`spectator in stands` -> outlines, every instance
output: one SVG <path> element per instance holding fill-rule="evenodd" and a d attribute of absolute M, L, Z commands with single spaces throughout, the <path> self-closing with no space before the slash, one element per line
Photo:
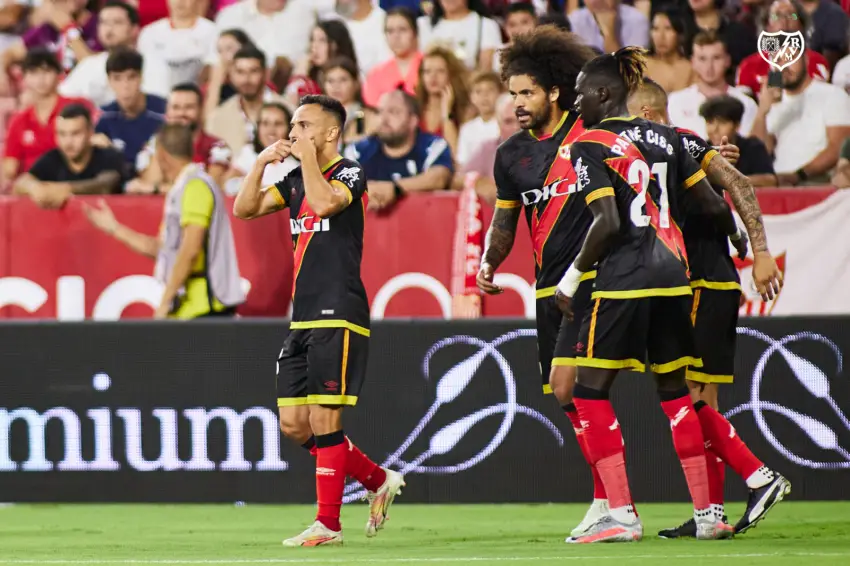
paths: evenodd
<path fill-rule="evenodd" d="M 137 156 L 151 137 L 156 133 L 164 122 L 165 100 L 145 93 L 141 89 L 143 60 L 141 54 L 131 49 L 115 49 L 109 56 L 106 67 L 110 89 L 116 94 L 116 101 L 103 107 L 103 112 L 95 128 L 94 143 L 102 147 L 113 147 L 124 154 L 127 169 L 132 177 L 135 173 L 135 165 Z"/>
<path fill-rule="evenodd" d="M 647 61 L 646 76 L 651 78 L 669 93 L 684 89 L 692 84 L 695 79 L 690 60 L 686 57 L 684 48 L 685 34 L 684 22 L 679 11 L 671 7 L 667 7 L 655 13 L 652 20 L 650 50 L 650 56 Z"/>
<path fill-rule="evenodd" d="M 405 8 L 395 8 L 387 12 L 385 20 L 385 34 L 387 43 L 392 53 L 392 57 L 374 67 L 368 74 L 363 86 L 363 96 L 365 104 L 372 107 L 376 107 L 382 94 L 403 85 L 404 90 L 410 94 L 414 94 L 418 78 L 422 55 L 418 48 L 418 34 L 415 15 Z"/>
<path fill-rule="evenodd" d="M 499 127 L 499 137 L 481 143 L 463 167 L 460 173 L 455 176 L 453 187 L 458 190 L 463 187 L 464 177 L 470 173 L 476 173 L 475 187 L 477 195 L 490 204 L 495 204 L 496 198 L 496 186 L 493 174 L 493 168 L 497 149 L 499 145 L 520 130 L 518 121 L 514 111 L 512 98 L 508 94 L 504 94 L 499 97 L 496 106 L 496 115 Z"/>
<path fill-rule="evenodd" d="M 168 99 L 165 122 L 169 124 L 177 124 L 190 127 L 194 133 L 194 162 L 203 164 L 208 174 L 221 186 L 226 172 L 229 167 L 232 154 L 231 150 L 223 140 L 204 131 L 201 113 L 202 105 L 202 95 L 198 86 L 193 83 L 184 83 L 174 87 Z M 154 136 L 138 155 L 135 164 L 139 177 L 127 184 L 126 192 L 145 194 L 167 192 L 169 187 L 154 157 L 155 153 L 156 138 Z"/>
<path fill-rule="evenodd" d="M 736 169 L 748 177 L 754 186 L 776 186 L 777 178 L 774 171 L 772 159 L 765 146 L 758 138 L 740 135 L 739 128 L 744 112 L 744 106 L 737 98 L 727 95 L 722 95 L 709 99 L 700 106 L 700 114 L 706 122 L 708 135 L 707 139 L 715 146 L 723 145 L 723 137 L 739 148 L 740 155 L 735 165 Z"/>
<path fill-rule="evenodd" d="M 0 90 L 9 91 L 9 67 L 23 60 L 28 50 L 37 47 L 46 47 L 55 53 L 63 70 L 68 71 L 84 59 L 101 50 L 101 46 L 98 40 L 98 18 L 94 16 L 86 9 L 86 0 L 45 0 L 45 6 L 43 12 L 47 20 L 40 25 L 29 30 L 16 42 L 0 55 Z"/>
<path fill-rule="evenodd" d="M 157 58 L 166 62 L 170 71 L 168 83 L 169 88 L 184 82 L 199 82 L 205 67 L 215 65 L 219 60 L 215 49 L 218 31 L 214 23 L 206 18 L 199 12 L 196 0 L 168 0 L 169 17 L 161 19 L 143 28 L 138 38 L 138 49 L 147 60 Z"/>
<path fill-rule="evenodd" d="M 231 29 L 240 29 L 248 34 L 254 44 L 265 53 L 270 68 L 286 75 L 285 69 L 291 70 L 293 65 L 301 59 L 309 42 L 311 31 L 316 23 L 316 14 L 312 1 L 298 0 L 243 0 L 221 10 L 216 18 L 216 24 L 219 32 Z"/>
<path fill-rule="evenodd" d="M 264 53 L 252 45 L 248 45 L 239 50 L 234 57 L 231 73 L 231 82 L 238 93 L 216 108 L 206 119 L 206 130 L 211 134 L 223 140 L 235 154 L 240 152 L 244 146 L 254 139 L 256 124 L 263 103 L 273 101 L 277 97 L 265 95 L 266 62 Z"/>
<path fill-rule="evenodd" d="M 809 48 L 823 54 L 829 64 L 829 68 L 833 67 L 838 60 L 848 53 L 848 31 L 850 31 L 850 16 L 832 0 L 801 0 L 803 8 L 811 20 L 813 25 L 812 33 L 807 39 Z"/>
<path fill-rule="evenodd" d="M 106 65 L 110 52 L 120 49 L 133 48 L 138 34 L 138 15 L 135 9 L 124 2 L 109 0 L 99 12 L 98 36 L 100 42 L 107 51 L 93 55 L 80 62 L 60 85 L 59 92 L 65 96 L 73 96 L 85 98 L 99 106 L 103 106 L 115 100 L 115 93 L 111 90 L 107 76 Z M 168 78 L 169 72 L 167 65 L 160 59 L 145 60 L 142 76 L 142 90 L 146 93 L 162 97 L 167 97 L 169 90 Z"/>
<path fill-rule="evenodd" d="M 810 20 L 808 15 L 796 0 L 774 0 L 764 14 L 762 24 L 766 32 L 776 32 L 780 31 L 791 32 L 801 31 L 805 37 L 810 27 Z M 758 98 L 762 87 L 766 82 L 770 66 L 760 53 L 754 53 L 743 60 L 738 68 L 736 79 L 736 84 L 745 92 Z M 805 52 L 807 59 L 807 68 L 810 76 L 828 81 L 830 76 L 830 66 L 826 59 L 807 44 Z"/>
<path fill-rule="evenodd" d="M 699 31 L 714 32 L 725 46 L 731 60 L 727 78 L 730 83 L 734 81 L 735 72 L 740 62 L 748 56 L 757 52 L 758 44 L 757 37 L 752 30 L 743 24 L 729 19 L 721 11 L 724 6 L 725 0 L 688 0 L 692 13 L 687 25 L 690 37 L 694 37 Z"/>
<path fill-rule="evenodd" d="M 252 144 L 246 145 L 236 157 L 227 175 L 228 180 L 225 185 L 226 194 L 237 195 L 243 177 L 250 171 L 260 152 L 267 147 L 282 139 L 288 139 L 292 115 L 288 108 L 279 102 L 265 103 L 261 110 L 256 137 Z M 266 166 L 262 182 L 262 186 L 270 186 L 281 180 L 293 169 L 300 164 L 294 157 L 290 156 L 281 162 L 271 164 Z"/>
<path fill-rule="evenodd" d="M 450 144 L 453 156 L 456 152 L 460 125 L 473 117 L 474 109 L 469 102 L 469 95 L 465 78 L 466 73 L 462 64 L 447 47 L 436 45 L 428 49 L 423 58 L 419 73 L 420 77 L 416 89 L 416 97 L 422 113 L 418 125 L 423 131 L 443 138 Z"/>
<path fill-rule="evenodd" d="M 214 180 L 208 176 L 200 165 L 192 163 L 194 133 L 189 127 L 177 124 L 168 124 L 157 134 L 156 159 L 165 179 L 173 185 L 167 197 L 167 212 L 163 217 L 161 237 L 138 233 L 118 222 L 104 200 L 96 207 L 84 205 L 84 212 L 92 224 L 139 254 L 156 259 L 155 276 L 164 287 L 159 307 L 155 310 L 154 318 L 189 319 L 212 316 L 233 316 L 238 305 L 244 302 L 233 237 L 226 203 Z"/>
<path fill-rule="evenodd" d="M 568 18 L 563 12 L 548 12 L 538 16 L 538 25 L 553 25 L 557 28 L 566 31 L 571 32 L 572 28 Z"/>
<path fill-rule="evenodd" d="M 448 143 L 440 137 L 421 131 L 418 126 L 420 109 L 415 98 L 401 90 L 394 90 L 383 95 L 379 104 L 380 125 L 378 133 L 348 147 L 346 151 L 346 157 L 359 161 L 368 179 L 369 205 L 370 209 L 382 209 L 389 206 L 405 193 L 444 190 L 450 185 L 453 169 L 453 161 Z"/>
<path fill-rule="evenodd" d="M 783 88 L 763 87 L 758 112 L 753 129 L 753 134 L 760 138 L 774 155 L 774 165 L 780 185 L 816 184 L 828 181 L 828 173 L 837 163 L 842 142 L 850 135 L 850 96 L 837 86 L 818 80 L 813 80 L 807 73 L 806 58 L 802 57 L 783 71 Z"/>
<path fill-rule="evenodd" d="M 471 81 L 471 103 L 477 112 L 477 116 L 462 125 L 459 132 L 457 152 L 455 158 L 458 166 L 463 166 L 472 156 L 481 143 L 485 143 L 499 137 L 499 125 L 496 115 L 496 103 L 502 91 L 502 83 L 497 73 L 490 71 L 476 74 Z"/>
<path fill-rule="evenodd" d="M 322 21 L 313 28 L 310 38 L 308 54 L 296 66 L 285 92 L 285 98 L 294 108 L 302 97 L 311 94 L 319 94 L 323 92 L 321 87 L 323 80 L 321 73 L 323 66 L 331 59 L 338 57 L 347 57 L 356 64 L 358 62 L 351 37 L 345 24 L 338 20 Z"/>
<path fill-rule="evenodd" d="M 361 90 L 356 65 L 349 59 L 341 57 L 331 60 L 324 68 L 322 72 L 324 79 L 324 92 L 328 95 L 342 103 L 346 110 L 346 121 L 341 141 L 344 146 L 353 143 L 375 132 L 378 125 L 378 117 L 376 112 L 363 104 Z"/>
<path fill-rule="evenodd" d="M 669 115 L 673 125 L 692 130 L 702 137 L 706 137 L 707 133 L 705 121 L 699 114 L 700 105 L 708 98 L 727 94 L 740 100 L 744 106 L 744 111 L 740 129 L 742 135 L 749 136 L 758 106 L 753 100 L 726 82 L 727 71 L 730 65 L 730 57 L 718 35 L 712 32 L 699 32 L 694 39 L 691 63 L 697 80 L 691 87 L 669 94 Z"/>
<path fill-rule="evenodd" d="M 378 6 L 373 4 L 372 0 L 336 0 L 336 9 L 347 27 L 353 42 L 360 70 L 365 75 L 374 67 L 388 58 L 391 54 L 384 32 L 386 13 Z"/>
<path fill-rule="evenodd" d="M 578 35 L 590 46 L 601 50 L 607 53 L 611 53 L 623 47 L 632 45 L 645 47 L 649 45 L 649 21 L 646 15 L 636 8 L 627 4 L 623 4 L 620 0 L 587 0 L 584 7 L 569 14 L 569 20 L 573 31 Z"/>
<path fill-rule="evenodd" d="M 510 3 L 506 8 L 505 21 L 505 32 L 508 37 L 508 42 L 503 44 L 500 49 L 508 47 L 516 36 L 523 33 L 527 33 L 534 29 L 538 23 L 538 19 L 533 5 L 525 2 Z M 492 67 L 494 71 L 500 71 L 500 60 L 498 50 L 494 52 Z"/>
<path fill-rule="evenodd" d="M 11 183 L 22 173 L 27 171 L 43 155 L 56 147 L 55 122 L 61 110 L 69 104 L 83 101 L 59 96 L 57 90 L 61 69 L 55 54 L 45 48 L 35 48 L 28 52 L 22 64 L 24 80 L 27 90 L 31 93 L 32 104 L 24 108 L 13 116 L 6 134 L 2 171 L 4 183 Z"/>
<path fill-rule="evenodd" d="M 846 92 L 850 93 L 850 55 L 847 55 L 837 63 L 833 72 L 832 83 L 844 89 Z"/>
<path fill-rule="evenodd" d="M 215 108 L 236 94 L 236 91 L 230 82 L 230 72 L 235 54 L 243 47 L 252 43 L 246 33 L 238 29 L 232 29 L 221 32 L 216 43 L 217 61 L 212 67 L 209 74 L 210 78 L 205 87 L 204 110 L 204 116 L 208 116 Z"/>
<path fill-rule="evenodd" d="M 90 111 L 85 105 L 73 103 L 63 108 L 56 122 L 56 139 L 58 147 L 49 151 L 39 158 L 29 171 L 16 180 L 13 191 L 17 194 L 28 194 L 37 205 L 43 208 L 61 208 L 73 194 L 97 194 L 120 193 L 125 178 L 123 155 L 112 148 L 100 148 L 92 145 L 93 126 Z"/>
<path fill-rule="evenodd" d="M 839 160 L 831 180 L 831 183 L 837 187 L 843 189 L 850 188 L 850 136 L 843 143 L 840 152 Z"/>
<path fill-rule="evenodd" d="M 421 50 L 425 51 L 434 44 L 438 43 L 447 46 L 458 60 L 465 64 L 468 69 L 492 70 L 494 53 L 502 44 L 501 32 L 498 24 L 488 16 L 488 11 L 480 0 L 436 0 L 433 5 L 433 13 L 429 16 L 422 16 L 417 20 Z"/>

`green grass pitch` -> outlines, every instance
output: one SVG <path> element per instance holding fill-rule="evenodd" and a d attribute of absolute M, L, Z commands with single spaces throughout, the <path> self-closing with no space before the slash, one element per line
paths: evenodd
<path fill-rule="evenodd" d="M 363 504 L 348 505 L 342 509 L 346 540 L 343 548 L 286 549 L 279 541 L 298 533 L 313 520 L 313 506 L 229 505 L 20 505 L 0 508 L 0 564 L 158 565 L 367 564 L 503 564 L 507 565 L 586 564 L 610 565 L 813 566 L 850 565 L 850 502 L 782 503 L 755 529 L 731 541 L 666 541 L 655 538 L 657 529 L 677 524 L 691 512 L 686 504 L 638 505 L 645 527 L 645 540 L 635 544 L 564 545 L 564 536 L 583 516 L 585 505 L 406 505 L 401 501 L 392 508 L 391 519 L 376 539 L 367 540 L 363 533 L 368 508 Z M 743 512 L 743 503 L 727 505 L 731 521 Z"/>

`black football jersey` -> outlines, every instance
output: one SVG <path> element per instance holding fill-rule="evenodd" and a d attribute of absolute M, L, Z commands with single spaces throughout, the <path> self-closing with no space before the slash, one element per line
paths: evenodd
<path fill-rule="evenodd" d="M 577 194 L 576 176 L 569 158 L 569 145 L 585 130 L 578 113 L 570 111 L 564 113 L 558 126 L 551 136 L 539 139 L 526 129 L 518 132 L 501 144 L 497 151 L 494 166 L 494 177 L 497 187 L 497 208 L 514 208 L 523 207 L 531 236 L 534 255 L 537 293 L 538 298 L 554 294 L 555 287 L 580 250 L 592 218 L 584 202 Z"/>
<path fill-rule="evenodd" d="M 739 283 L 740 279 L 730 254 L 727 235 L 718 228 L 714 219 L 700 212 L 698 205 L 686 206 L 686 216 L 683 231 L 691 272 L 691 287 L 728 288 Z M 675 128 L 685 148 L 705 172 L 711 160 L 719 154 L 710 144 L 692 131 L 680 128 Z M 715 191 L 722 197 L 724 188 L 712 185 Z"/>
<path fill-rule="evenodd" d="M 361 332 L 369 327 L 369 309 L 367 297 L 361 277 L 361 264 L 367 200 L 365 175 L 358 162 L 339 157 L 323 168 L 324 177 L 331 184 L 350 192 L 351 202 L 343 211 L 329 218 L 322 218 L 313 212 L 306 198 L 302 170 L 299 165 L 273 187 L 290 210 L 290 222 L 294 245 L 294 268 L 292 328 L 348 327 Z"/>
<path fill-rule="evenodd" d="M 579 188 L 588 204 L 599 198 L 615 197 L 620 217 L 620 229 L 617 239 L 606 256 L 599 264 L 593 298 L 631 298 L 690 294 L 687 253 L 680 227 L 683 219 L 680 202 L 685 190 L 704 178 L 705 174 L 682 145 L 674 129 L 639 118 L 609 118 L 583 134 L 570 147 L 571 160 L 577 175 Z"/>

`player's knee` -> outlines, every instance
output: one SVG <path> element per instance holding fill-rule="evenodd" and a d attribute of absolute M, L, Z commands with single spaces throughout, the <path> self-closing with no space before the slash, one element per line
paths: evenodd
<path fill-rule="evenodd" d="M 555 397 L 561 406 L 571 403 L 573 400 L 573 392 L 576 381 L 576 368 L 569 366 L 555 366 L 550 373 L 549 378 L 549 384 Z"/>
<path fill-rule="evenodd" d="M 302 418 L 298 413 L 292 412 L 281 412 L 279 419 L 280 429 L 283 435 L 291 439 L 298 441 L 304 441 L 311 436 L 309 421 Z"/>

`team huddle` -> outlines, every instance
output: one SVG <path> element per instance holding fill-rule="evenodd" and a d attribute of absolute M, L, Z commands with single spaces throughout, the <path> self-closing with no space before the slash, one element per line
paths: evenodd
<path fill-rule="evenodd" d="M 752 529 L 790 490 L 789 482 L 754 456 L 717 409 L 717 384 L 732 382 L 740 283 L 729 253 L 729 241 L 741 258 L 753 246 L 753 281 L 765 300 L 772 299 L 782 285 L 781 275 L 768 250 L 760 211 L 750 182 L 730 165 L 738 149 L 731 145 L 712 148 L 695 134 L 667 126 L 666 92 L 644 77 L 643 50 L 633 47 L 597 57 L 573 35 L 545 25 L 517 38 L 501 54 L 501 67 L 521 129 L 499 147 L 493 171 L 499 196 L 477 282 L 483 293 L 502 293 L 492 279 L 511 249 L 522 209 L 530 230 L 536 270 L 538 352 L 544 393 L 554 394 L 571 423 L 594 480 L 593 503 L 566 542 L 640 541 L 644 530 L 629 490 L 620 425 L 608 397 L 619 370 L 652 371 L 694 505 L 694 516 L 678 527 L 658 533 L 665 538 L 723 539 Z M 373 537 L 384 526 L 390 506 L 406 482 L 399 473 L 376 465 L 343 433 L 342 407 L 355 405 L 365 376 L 370 331 L 368 303 L 360 274 L 367 195 L 364 174 L 358 163 L 339 157 L 338 148 L 346 110 L 326 96 L 307 96 L 294 114 L 290 136 L 263 150 L 242 185 L 233 208 L 237 217 L 249 219 L 289 208 L 293 227 L 295 274 L 291 330 L 278 357 L 277 384 L 281 431 L 316 457 L 317 514 L 315 522 L 302 533 L 283 542 L 287 546 L 342 545 L 340 509 L 346 476 L 365 486 L 370 504 L 365 534 Z M 724 469 L 728 464 L 751 489 L 746 514 L 733 526 L 728 523 L 723 504 Z M 260 187 L 265 166 L 293 155 L 302 163 L 273 187 Z M 722 194 L 727 191 L 747 229 L 741 232 Z"/>

